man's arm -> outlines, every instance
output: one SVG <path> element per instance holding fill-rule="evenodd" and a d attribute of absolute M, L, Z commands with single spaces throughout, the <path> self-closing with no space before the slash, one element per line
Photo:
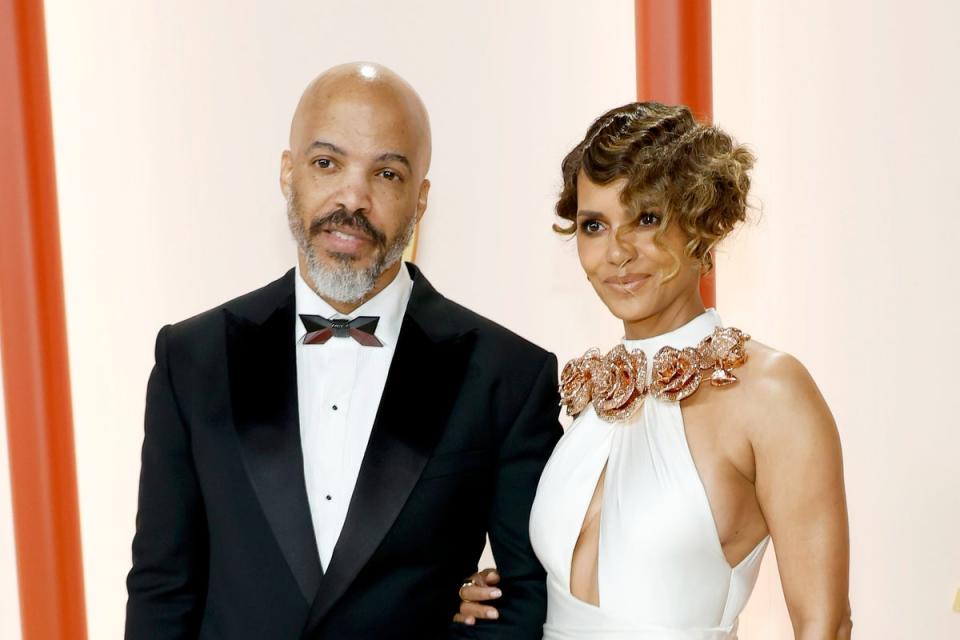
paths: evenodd
<path fill-rule="evenodd" d="M 549 353 L 539 373 L 526 394 L 527 398 L 500 446 L 497 471 L 488 527 L 492 549 L 497 565 L 503 597 L 496 602 L 500 618 L 495 621 L 478 621 L 476 627 L 455 623 L 451 628 L 451 638 L 502 638 L 540 640 L 546 612 L 545 571 L 534 554 L 529 538 L 529 516 L 542 470 L 562 432 L 558 419 L 559 403 L 557 364 L 556 357 Z"/>
<path fill-rule="evenodd" d="M 135 537 L 132 544 L 133 566 L 127 578 L 128 598 L 125 636 L 126 640 L 153 639 L 195 638 L 198 634 L 206 589 L 207 533 L 201 494 L 194 468 L 189 433 L 180 413 L 169 373 L 167 347 L 169 327 L 164 327 L 157 336 L 154 365 L 147 387 L 145 426 Z"/>

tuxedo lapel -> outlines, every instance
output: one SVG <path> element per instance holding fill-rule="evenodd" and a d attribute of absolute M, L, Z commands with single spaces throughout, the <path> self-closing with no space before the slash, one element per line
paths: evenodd
<path fill-rule="evenodd" d="M 448 319 L 444 313 L 444 300 L 411 265 L 414 285 L 377 414 L 342 531 L 312 607 L 305 634 L 309 635 L 329 610 L 345 592 L 380 544 L 402 509 L 443 431 L 461 386 L 473 345 L 472 334 L 461 335 L 447 325 Z"/>
<path fill-rule="evenodd" d="M 322 574 L 304 481 L 304 470 L 299 428 L 294 323 L 295 304 L 292 270 L 277 285 L 276 296 L 261 309 L 242 317 L 227 313 L 227 355 L 232 409 L 245 467 L 269 525 L 307 603 L 314 600 Z"/>

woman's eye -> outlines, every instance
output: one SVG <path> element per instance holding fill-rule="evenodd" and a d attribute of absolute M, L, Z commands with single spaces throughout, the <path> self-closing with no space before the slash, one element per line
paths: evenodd
<path fill-rule="evenodd" d="M 646 212 L 639 215 L 637 220 L 640 226 L 655 226 L 659 225 L 660 221 L 660 216 L 656 214 Z"/>
<path fill-rule="evenodd" d="M 324 169 L 328 168 L 332 166 L 332 162 L 327 158 L 320 158 L 315 160 L 314 160 L 313 164 L 318 167 Z"/>
<path fill-rule="evenodd" d="M 595 220 L 585 220 L 581 225 L 581 229 L 588 235 L 597 233 L 602 230 L 602 225 L 599 221 Z"/>

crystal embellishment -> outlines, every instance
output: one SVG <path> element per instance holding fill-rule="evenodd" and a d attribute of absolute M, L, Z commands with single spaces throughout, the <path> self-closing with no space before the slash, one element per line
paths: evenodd
<path fill-rule="evenodd" d="M 648 394 L 661 400 L 678 402 L 690 396 L 699 389 L 705 371 L 712 371 L 709 377 L 711 385 L 719 387 L 735 384 L 738 380 L 731 370 L 742 365 L 747 359 L 745 344 L 751 337 L 738 329 L 717 327 L 712 334 L 704 338 L 697 346 L 678 349 L 667 346 L 660 349 L 653 357 L 651 379 L 647 382 L 647 355 L 641 350 L 628 351 L 623 345 L 618 345 L 604 356 L 596 349 L 591 349 L 582 356 L 569 361 L 563 369 L 560 384 L 561 403 L 568 415 L 575 416 L 592 404 L 598 416 L 608 422 L 625 421 L 639 409 Z"/>

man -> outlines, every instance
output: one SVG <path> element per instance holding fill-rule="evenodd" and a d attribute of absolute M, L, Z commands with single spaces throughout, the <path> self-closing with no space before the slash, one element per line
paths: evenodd
<path fill-rule="evenodd" d="M 417 268 L 399 259 L 428 203 L 431 134 L 425 107 L 411 87 L 390 70 L 371 64 L 349 64 L 329 70 L 308 85 L 292 121 L 289 150 L 283 153 L 280 180 L 298 253 L 298 267 L 267 286 L 160 331 L 148 390 L 137 525 L 128 589 L 126 638 L 180 638 L 269 639 L 498 637 L 539 639 L 545 612 L 544 574 L 528 543 L 528 515 L 541 470 L 559 435 L 556 357 L 439 295 Z M 461 579 L 474 571 L 488 532 L 506 593 L 498 627 L 450 625 Z"/>

